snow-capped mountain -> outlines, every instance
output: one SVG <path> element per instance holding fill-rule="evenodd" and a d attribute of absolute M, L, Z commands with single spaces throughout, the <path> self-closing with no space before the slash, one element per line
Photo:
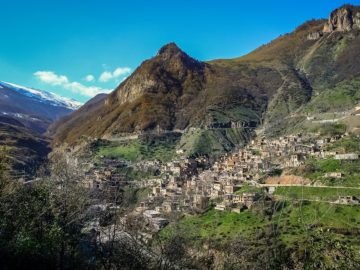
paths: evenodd
<path fill-rule="evenodd" d="M 81 107 L 83 104 L 72 99 L 59 96 L 54 93 L 21 86 L 11 83 L 0 81 L 0 116 L 16 119 L 22 123 L 26 127 L 37 133 L 43 133 L 52 122 L 57 120 L 61 117 L 71 113 Z"/>
<path fill-rule="evenodd" d="M 37 100 L 40 102 L 45 103 L 52 104 L 53 106 L 57 106 L 67 108 L 71 110 L 75 110 L 79 108 L 84 104 L 73 99 L 62 97 L 52 92 L 49 92 L 32 88 L 29 88 L 21 86 L 11 83 L 0 81 L 0 88 L 7 87 L 18 92 L 19 93 Z"/>

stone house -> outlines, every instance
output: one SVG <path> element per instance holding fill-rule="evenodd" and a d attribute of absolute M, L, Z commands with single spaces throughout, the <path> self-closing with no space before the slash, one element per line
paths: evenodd
<path fill-rule="evenodd" d="M 340 204 L 352 205 L 359 204 L 360 204 L 360 203 L 359 199 L 354 196 L 339 196 L 339 198 L 336 202 Z"/>
<path fill-rule="evenodd" d="M 220 203 L 216 205 L 215 208 L 217 210 L 222 211 L 226 210 L 226 205 L 222 203 Z"/>
<path fill-rule="evenodd" d="M 331 173 L 326 173 L 324 176 L 327 178 L 342 178 L 344 176 L 343 173 L 339 172 L 329 172 Z"/>

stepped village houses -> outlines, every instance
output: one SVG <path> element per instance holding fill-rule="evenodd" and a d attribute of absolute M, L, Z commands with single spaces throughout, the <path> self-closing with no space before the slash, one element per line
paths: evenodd
<path fill-rule="evenodd" d="M 113 173 L 116 163 L 103 172 L 95 171 L 89 173 L 84 181 L 84 185 L 90 188 L 96 188 L 111 192 L 113 188 L 125 185 L 135 185 L 151 187 L 152 189 L 147 201 L 142 202 L 140 206 L 135 209 L 136 213 L 146 215 L 147 220 L 152 224 L 154 228 L 161 229 L 167 221 L 160 217 L 161 213 L 166 213 L 176 211 L 187 211 L 206 208 L 210 200 L 221 198 L 222 202 L 217 204 L 215 209 L 220 210 L 228 209 L 237 212 L 250 207 L 259 199 L 259 195 L 253 192 L 241 192 L 242 186 L 267 187 L 270 195 L 278 185 L 309 185 L 310 182 L 298 177 L 289 177 L 285 176 L 280 178 L 268 177 L 268 173 L 275 169 L 281 169 L 296 168 L 303 164 L 305 160 L 312 157 L 317 158 L 333 157 L 337 159 L 357 159 L 359 155 L 352 153 L 339 153 L 321 150 L 327 143 L 337 141 L 341 136 L 316 140 L 298 134 L 296 135 L 286 136 L 273 140 L 262 138 L 251 141 L 246 147 L 231 154 L 225 154 L 207 170 L 202 170 L 207 162 L 206 158 L 193 159 L 182 156 L 177 160 L 165 164 L 155 161 L 146 162 L 141 166 L 158 166 L 164 178 L 139 181 L 130 181 Z M 342 173 L 328 173 L 325 177 L 342 178 Z M 177 152 L 180 156 L 184 151 L 180 148 Z M 341 204 L 346 200 L 341 199 Z"/>

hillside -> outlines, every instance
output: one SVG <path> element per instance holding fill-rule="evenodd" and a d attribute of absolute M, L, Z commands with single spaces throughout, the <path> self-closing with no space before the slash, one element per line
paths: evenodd
<path fill-rule="evenodd" d="M 319 94 L 341 82 L 345 82 L 360 76 L 359 53 L 360 36 L 359 7 L 346 5 L 330 13 L 329 20 L 315 20 L 309 21 L 300 26 L 292 33 L 284 35 L 243 57 L 232 59 L 223 59 L 206 62 L 197 61 L 186 54 L 173 43 L 168 44 L 161 48 L 156 56 L 142 63 L 129 78 L 119 85 L 96 109 L 81 113 L 83 117 L 71 116 L 63 128 L 60 123 L 53 130 L 56 144 L 66 143 L 73 144 L 82 136 L 95 137 L 120 137 L 130 133 L 148 132 L 154 129 L 158 132 L 170 130 L 185 130 L 184 136 L 189 136 L 188 127 L 198 128 L 209 133 L 207 142 L 220 141 L 220 150 L 229 150 L 251 135 L 251 128 L 263 124 L 266 130 L 278 129 L 283 119 L 293 114 Z M 226 129 L 232 127 L 245 136 L 237 135 L 235 139 L 228 136 Z M 203 131 L 198 133 L 195 145 L 205 136 Z M 184 145 L 189 144 L 185 139 Z"/>
<path fill-rule="evenodd" d="M 32 177 L 41 164 L 47 157 L 47 155 L 51 150 L 49 145 L 50 141 L 49 139 L 30 130 L 28 128 L 15 118 L 7 116 L 0 116 L 0 146 L 4 146 L 9 155 L 11 167 L 13 168 L 12 174 L 16 174 L 17 177 L 26 177 L 24 178 Z"/>
<path fill-rule="evenodd" d="M 59 134 L 66 134 L 70 128 L 74 126 L 78 123 L 81 123 L 85 121 L 88 114 L 97 110 L 103 105 L 104 101 L 104 100 L 107 96 L 107 94 L 98 94 L 93 98 L 86 103 L 82 107 L 71 114 L 62 117 L 57 121 L 50 125 L 47 131 L 49 135 L 54 135 L 55 131 Z"/>

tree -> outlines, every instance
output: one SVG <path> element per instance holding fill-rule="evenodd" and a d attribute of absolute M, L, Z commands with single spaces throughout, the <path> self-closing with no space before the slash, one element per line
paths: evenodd
<path fill-rule="evenodd" d="M 191 236 L 186 232 L 178 226 L 174 225 L 171 230 L 167 237 L 163 237 L 157 236 L 154 241 L 152 247 L 156 255 L 156 262 L 155 269 L 186 269 L 184 268 L 194 269 L 195 259 L 190 255 L 189 250 L 191 247 Z"/>
<path fill-rule="evenodd" d="M 82 239 L 81 230 L 85 223 L 87 216 L 86 211 L 89 201 L 86 191 L 81 185 L 78 175 L 69 162 L 65 161 L 64 156 L 60 156 L 48 165 L 53 169 L 51 177 L 44 176 L 42 180 L 20 185 L 17 181 L 4 181 L 3 174 L 1 180 L 2 186 L 0 200 L 0 236 L 1 250 L 0 254 L 7 263 L 9 268 L 22 269 L 26 268 L 47 269 L 70 269 L 85 262 L 80 246 Z"/>
<path fill-rule="evenodd" d="M 360 269 L 360 257 L 354 248 L 343 240 L 337 239 L 336 235 L 329 230 L 330 229 L 325 230 L 321 228 L 315 228 L 308 233 L 304 238 L 304 239 L 293 253 L 292 257 L 295 265 L 304 269 L 355 269 Z"/>

